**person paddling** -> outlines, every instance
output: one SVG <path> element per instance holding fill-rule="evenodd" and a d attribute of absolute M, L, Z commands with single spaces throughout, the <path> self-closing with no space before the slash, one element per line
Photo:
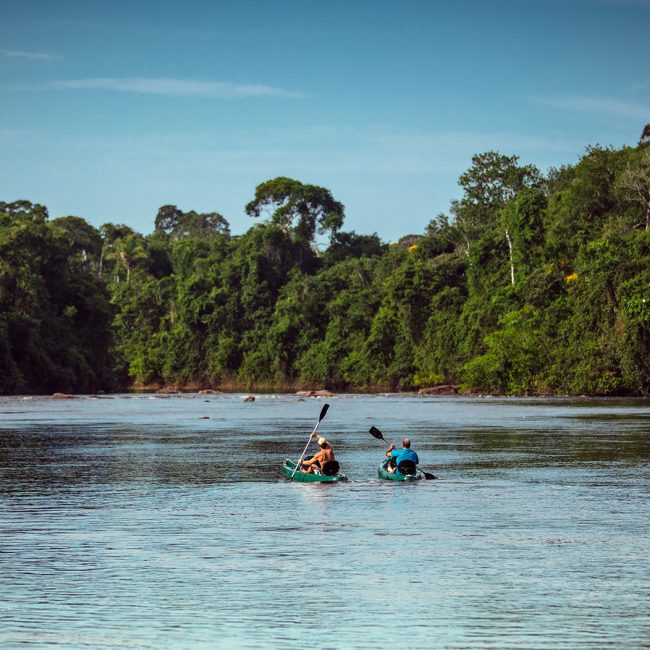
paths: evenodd
<path fill-rule="evenodd" d="M 321 470 L 327 461 L 336 461 L 332 445 L 323 437 L 319 437 L 318 440 L 319 450 L 316 454 L 302 462 L 302 471 L 313 474 L 315 469 Z"/>
<path fill-rule="evenodd" d="M 405 437 L 402 441 L 402 449 L 397 450 L 394 444 L 390 445 L 385 455 L 389 458 L 386 469 L 392 473 L 401 473 L 398 466 L 404 461 L 411 461 L 416 467 L 419 462 L 419 459 L 417 453 L 411 449 L 411 442 L 409 438 Z"/>

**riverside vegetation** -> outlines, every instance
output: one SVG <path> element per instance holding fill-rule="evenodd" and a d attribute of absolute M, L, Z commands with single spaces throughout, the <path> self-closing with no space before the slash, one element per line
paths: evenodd
<path fill-rule="evenodd" d="M 124 225 L 106 224 L 97 229 L 78 216 L 49 219 L 46 207 L 26 201 L 0 204 L 0 390 L 1 394 L 110 391 L 136 386 L 297 388 L 320 387 L 342 390 L 406 390 L 443 383 L 459 384 L 468 390 L 513 395 L 535 394 L 650 395 L 650 124 L 637 147 L 589 147 L 578 163 L 543 173 L 511 156 L 488 152 L 473 157 L 471 167 L 458 179 L 464 195 L 451 204 L 450 215 L 437 215 L 422 234 L 408 235 L 389 245 L 372 236 L 343 230 L 344 208 L 327 189 L 279 177 L 259 185 L 245 212 L 260 219 L 241 236 L 231 236 L 227 220 L 218 213 L 184 212 L 171 204 L 160 208 L 152 235 L 144 236 Z M 319 251 L 315 243 L 318 235 L 329 244 Z"/>

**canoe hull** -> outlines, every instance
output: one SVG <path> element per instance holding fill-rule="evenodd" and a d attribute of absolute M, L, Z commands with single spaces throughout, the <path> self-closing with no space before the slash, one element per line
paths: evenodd
<path fill-rule="evenodd" d="M 327 483 L 338 482 L 347 480 L 347 476 L 340 474 L 329 476 L 314 474 L 310 474 L 300 471 L 293 472 L 296 466 L 296 463 L 286 458 L 283 464 L 283 473 L 286 478 L 297 482 L 320 483 Z"/>
<path fill-rule="evenodd" d="M 378 470 L 378 475 L 379 479 L 396 481 L 409 482 L 422 479 L 422 476 L 419 472 L 415 475 L 409 475 L 393 473 L 389 472 L 386 468 L 386 460 L 379 465 Z"/>

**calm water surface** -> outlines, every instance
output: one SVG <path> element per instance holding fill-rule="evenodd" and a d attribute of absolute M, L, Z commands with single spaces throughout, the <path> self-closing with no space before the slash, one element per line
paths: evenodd
<path fill-rule="evenodd" d="M 0 648 L 376 648 L 650 648 L 650 402 L 628 400 L 540 400 L 350 396 L 334 398 L 320 429 L 333 443 L 349 482 L 332 485 L 289 484 L 281 476 L 282 459 L 299 456 L 324 402 L 261 394 L 253 404 L 232 395 L 126 396 L 58 401 L 42 398 L 0 398 Z M 425 468 L 440 479 L 408 484 L 378 481 L 375 473 L 386 446 L 366 433 L 373 423 L 395 442 L 408 432 Z"/>

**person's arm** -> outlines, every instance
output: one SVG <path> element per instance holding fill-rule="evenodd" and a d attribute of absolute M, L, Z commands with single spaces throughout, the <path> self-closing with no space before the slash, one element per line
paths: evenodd
<path fill-rule="evenodd" d="M 388 449 L 386 453 L 387 458 L 392 456 L 392 452 L 395 448 L 395 444 L 391 444 Z"/>

